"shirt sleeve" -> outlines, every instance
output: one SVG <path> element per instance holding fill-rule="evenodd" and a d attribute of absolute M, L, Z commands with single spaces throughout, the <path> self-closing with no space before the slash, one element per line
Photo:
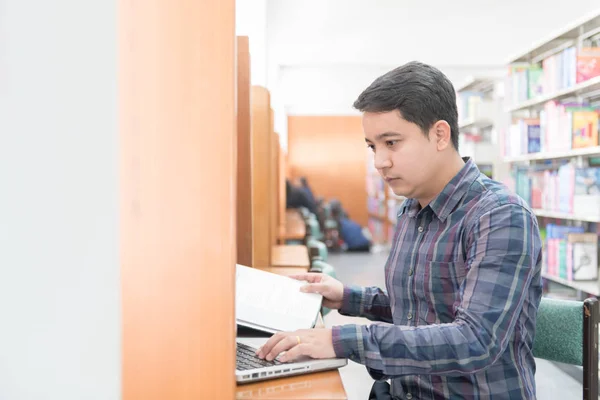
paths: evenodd
<path fill-rule="evenodd" d="M 374 321 L 392 322 L 392 314 L 388 295 L 383 291 L 376 287 L 367 287 L 345 286 L 344 290 L 342 307 L 339 309 L 339 313 L 343 315 L 364 317 Z"/>
<path fill-rule="evenodd" d="M 350 325 L 334 327 L 332 333 L 333 344 L 337 357 L 348 358 L 366 365 L 370 372 L 376 379 L 413 374 L 434 374 L 438 375 L 471 374 L 484 370 L 495 362 L 505 350 L 520 316 L 525 301 L 530 295 L 530 286 L 534 277 L 541 280 L 539 270 L 541 263 L 541 243 L 537 222 L 531 212 L 517 204 L 505 204 L 481 215 L 468 234 L 467 249 L 467 275 L 460 289 L 460 302 L 456 308 L 455 319 L 452 323 L 420 326 L 397 326 L 389 324 L 376 323 L 370 326 Z M 536 302 L 535 307 L 539 305 L 541 290 Z M 536 291 L 541 283 L 536 282 Z"/>

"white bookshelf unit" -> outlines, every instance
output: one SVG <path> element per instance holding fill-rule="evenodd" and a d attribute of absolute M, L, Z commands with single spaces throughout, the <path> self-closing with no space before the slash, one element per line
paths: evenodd
<path fill-rule="evenodd" d="M 462 156 L 470 156 L 483 172 L 493 177 L 495 172 L 498 159 L 498 153 L 495 146 L 495 123 L 501 110 L 501 102 L 495 92 L 496 85 L 501 81 L 501 75 L 491 75 L 485 76 L 471 76 L 462 84 L 456 87 L 459 116 L 459 150 Z"/>
<path fill-rule="evenodd" d="M 577 196 L 596 196 L 591 191 L 589 181 L 600 164 L 592 159 L 600 156 L 600 144 L 598 137 L 598 113 L 600 102 L 600 74 L 597 70 L 580 68 L 591 59 L 600 60 L 600 9 L 568 25 L 507 60 L 509 75 L 506 79 L 506 98 L 503 108 L 510 121 L 509 126 L 502 134 L 501 152 L 503 161 L 513 172 L 515 189 L 532 207 L 534 212 L 540 219 L 540 228 L 553 239 L 566 242 L 566 233 L 557 234 L 556 226 L 583 230 L 597 234 L 600 230 L 600 202 L 577 203 Z M 565 258 L 574 264 L 572 253 L 561 253 L 562 259 L 549 261 L 549 257 L 544 261 L 545 265 L 543 276 L 546 280 L 577 291 L 577 297 L 600 296 L 600 286 L 598 280 L 586 281 L 567 279 L 563 268 Z M 559 254 L 554 240 L 551 248 L 546 242 L 544 253 Z M 600 179 L 595 179 L 591 186 L 600 186 Z M 582 207 L 577 204 L 584 204 L 591 208 Z M 551 220 L 557 220 L 558 224 L 554 224 Z M 541 221 L 549 221 L 547 226 Z M 553 265 L 548 269 L 547 262 Z"/>

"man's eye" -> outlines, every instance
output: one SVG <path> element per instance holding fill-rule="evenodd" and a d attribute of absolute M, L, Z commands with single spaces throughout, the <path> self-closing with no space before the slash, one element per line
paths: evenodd
<path fill-rule="evenodd" d="M 375 150 L 374 145 L 370 144 L 368 144 L 367 147 L 373 151 Z"/>
<path fill-rule="evenodd" d="M 386 145 L 389 147 L 392 147 L 399 141 L 395 140 L 389 140 L 391 141 L 386 141 Z"/>

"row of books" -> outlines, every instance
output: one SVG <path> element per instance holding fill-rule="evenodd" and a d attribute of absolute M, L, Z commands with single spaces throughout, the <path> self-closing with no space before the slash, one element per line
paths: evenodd
<path fill-rule="evenodd" d="M 374 197 L 368 197 L 367 200 L 367 208 L 369 213 L 383 217 L 386 213 L 386 208 L 385 201 L 381 199 Z"/>
<path fill-rule="evenodd" d="M 548 224 L 543 228 L 539 230 L 544 241 L 543 272 L 548 275 L 553 276 L 570 281 L 598 280 L 598 234 L 592 232 L 585 233 L 583 227 L 564 226 L 553 224 Z"/>
<path fill-rule="evenodd" d="M 540 112 L 540 118 L 524 118 L 514 120 L 508 129 L 503 151 L 505 156 L 514 156 L 531 153 L 564 151 L 572 149 L 599 146 L 599 115 L 598 110 L 586 104 L 576 103 L 562 103 L 554 101 L 545 103 L 544 110 Z"/>
<path fill-rule="evenodd" d="M 587 46 L 580 49 L 570 47 L 545 59 L 539 64 L 513 64 L 509 66 L 506 88 L 507 88 L 506 99 L 512 105 L 542 96 L 554 93 L 560 90 L 569 88 L 575 85 L 600 75 L 600 44 L 588 41 Z"/>
<path fill-rule="evenodd" d="M 528 168 L 515 168 L 513 171 L 516 193 L 520 196 L 533 208 L 564 213 L 572 215 L 583 215 L 587 217 L 600 218 L 600 167 L 593 167 L 577 168 L 571 163 L 565 163 L 557 169 L 552 169 L 542 166 L 538 169 Z"/>
<path fill-rule="evenodd" d="M 367 181 L 366 183 L 368 196 L 373 198 L 384 199 L 385 197 L 385 182 L 379 174 L 367 173 Z"/>
<path fill-rule="evenodd" d="M 476 92 L 472 92 L 462 92 L 457 94 L 457 106 L 458 110 L 459 120 L 462 121 L 470 119 L 472 120 L 477 118 L 478 113 L 478 109 L 480 105 L 483 101 L 483 94 Z"/>
<path fill-rule="evenodd" d="M 385 222 L 377 219 L 369 218 L 368 223 L 368 228 L 372 236 L 374 242 L 380 244 L 385 243 L 387 239 L 386 236 L 387 232 L 387 228 Z"/>
<path fill-rule="evenodd" d="M 492 101 L 486 98 L 483 94 L 484 93 L 468 91 L 469 92 L 461 92 L 457 94 L 457 104 L 458 108 L 459 124 L 464 124 L 468 121 L 492 120 L 494 116 L 493 111 L 494 106 Z"/>

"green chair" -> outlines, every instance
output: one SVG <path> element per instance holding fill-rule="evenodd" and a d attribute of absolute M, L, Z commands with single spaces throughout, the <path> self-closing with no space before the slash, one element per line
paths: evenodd
<path fill-rule="evenodd" d="M 307 245 L 309 253 L 310 262 L 311 266 L 310 267 L 309 272 L 320 273 L 328 275 L 336 279 L 335 270 L 333 266 L 325 262 L 322 257 L 322 250 L 327 251 L 324 243 L 311 238 L 307 241 Z M 323 307 L 322 306 L 321 311 L 323 317 L 331 311 L 329 308 Z"/>
<path fill-rule="evenodd" d="M 306 244 L 309 249 L 309 257 L 312 258 L 313 254 L 319 256 L 322 261 L 327 261 L 328 253 L 327 246 L 323 242 L 316 239 L 312 237 L 307 238 Z"/>
<path fill-rule="evenodd" d="M 324 228 L 324 241 L 327 248 L 333 251 L 340 251 L 339 233 L 339 229 L 338 224 L 336 220 L 332 218 L 325 219 Z"/>
<path fill-rule="evenodd" d="M 299 207 L 297 210 L 299 211 L 302 216 L 302 217 L 306 219 L 311 213 L 308 208 L 304 207 Z"/>
<path fill-rule="evenodd" d="M 310 214 L 314 216 L 305 219 L 305 222 L 307 230 L 307 236 L 311 236 L 318 240 L 322 239 L 323 235 L 321 231 L 319 223 L 314 214 Z"/>
<path fill-rule="evenodd" d="M 537 315 L 536 332 L 533 349 L 534 356 L 538 358 L 575 365 L 583 366 L 583 400 L 598 400 L 598 330 L 599 308 L 598 299 L 592 298 L 582 301 L 574 301 L 542 298 Z"/>

